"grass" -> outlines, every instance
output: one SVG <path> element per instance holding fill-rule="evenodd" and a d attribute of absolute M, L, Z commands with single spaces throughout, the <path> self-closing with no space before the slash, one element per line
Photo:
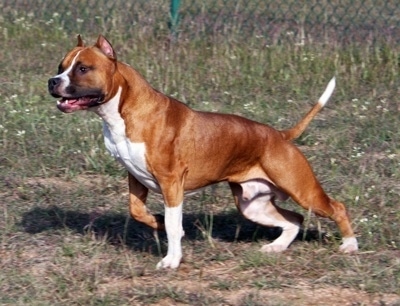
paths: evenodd
<path fill-rule="evenodd" d="M 159 19 L 156 28 L 146 25 L 146 14 L 138 11 L 137 16 L 146 26 L 136 27 L 129 33 L 122 31 L 124 19 L 96 20 L 89 26 L 79 22 L 74 29 L 56 15 L 52 21 L 33 15 L 15 14 L 12 19 L 0 18 L 0 70 L 0 271 L 0 304 L 5 305 L 151 305 L 187 304 L 192 305 L 310 305 L 352 303 L 363 305 L 393 305 L 400 302 L 400 217 L 398 202 L 400 192 L 399 75 L 400 47 L 390 43 L 370 44 L 308 43 L 303 45 L 290 41 L 267 45 L 261 36 L 231 31 L 228 36 L 192 37 L 182 34 L 174 43 L 169 40 L 167 29 Z M 56 109 L 54 99 L 47 94 L 47 79 L 56 73 L 59 60 L 75 43 L 74 31 L 80 31 L 86 41 L 91 44 L 102 29 L 117 49 L 119 59 L 132 65 L 145 76 L 154 87 L 181 100 L 197 109 L 235 113 L 281 128 L 290 127 L 311 107 L 333 75 L 337 76 L 338 85 L 333 98 L 296 143 L 309 159 L 325 189 L 348 206 L 361 247 L 359 255 L 349 256 L 337 253 L 339 243 L 337 228 L 330 220 L 319 219 L 289 202 L 281 205 L 299 211 L 306 217 L 306 227 L 286 253 L 268 256 L 257 252 L 260 247 L 278 235 L 279 230 L 262 228 L 244 220 L 236 212 L 229 190 L 222 184 L 186 199 L 184 215 L 184 262 L 177 271 L 156 271 L 155 265 L 166 250 L 166 236 L 160 232 L 158 242 L 151 231 L 128 217 L 126 172 L 106 153 L 102 138 L 100 120 L 90 113 L 63 114 Z M 151 195 L 147 203 L 154 213 L 163 213 L 161 196 Z"/>

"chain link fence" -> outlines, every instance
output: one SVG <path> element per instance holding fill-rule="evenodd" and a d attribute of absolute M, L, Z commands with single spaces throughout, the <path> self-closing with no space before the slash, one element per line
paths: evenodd
<path fill-rule="evenodd" d="M 241 1 L 223 0 L 186 1 L 174 0 L 137 0 L 133 1 L 81 0 L 64 1 L 44 0 L 3 0 L 0 4 L 2 20 L 13 22 L 18 18 L 31 18 L 44 23 L 54 22 L 55 26 L 62 26 L 69 34 L 98 34 L 112 31 L 126 37 L 133 36 L 139 32 L 146 35 L 167 36 L 174 35 L 177 39 L 216 38 L 226 39 L 233 38 L 245 42 L 247 38 L 253 36 L 264 37 L 267 44 L 293 42 L 301 44 L 310 43 L 320 43 L 361 44 L 367 42 L 371 44 L 381 42 L 398 44 L 400 40 L 400 1 L 396 0 L 307 0 L 285 0 L 281 1 L 267 0 L 245 0 Z"/>

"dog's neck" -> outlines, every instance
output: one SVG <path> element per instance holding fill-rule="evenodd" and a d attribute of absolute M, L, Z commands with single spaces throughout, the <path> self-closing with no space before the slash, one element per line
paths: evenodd
<path fill-rule="evenodd" d="M 93 108 L 93 111 L 103 119 L 105 123 L 106 123 L 111 127 L 120 123 L 118 122 L 122 119 L 119 112 L 119 108 L 122 90 L 122 88 L 120 85 L 115 95 L 108 101 L 95 108 Z"/>

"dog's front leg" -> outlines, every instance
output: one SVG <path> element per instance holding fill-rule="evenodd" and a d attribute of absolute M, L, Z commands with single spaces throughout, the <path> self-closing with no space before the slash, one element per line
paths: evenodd
<path fill-rule="evenodd" d="M 161 185 L 165 203 L 165 229 L 167 234 L 168 246 L 167 254 L 157 265 L 157 269 L 164 268 L 170 268 L 174 269 L 179 266 L 182 256 L 181 239 L 184 235 L 182 224 L 183 192 L 183 182 L 172 178 L 172 181 Z"/>
<path fill-rule="evenodd" d="M 157 269 L 164 268 L 170 268 L 174 269 L 178 267 L 180 263 L 182 256 L 181 238 L 183 237 L 184 233 L 182 226 L 182 208 L 183 204 L 182 203 L 175 207 L 171 207 L 165 206 L 165 227 L 167 235 L 168 243 L 168 249 L 167 254 L 157 265 Z"/>
<path fill-rule="evenodd" d="M 134 219 L 151 227 L 158 230 L 164 230 L 164 225 L 163 221 L 161 217 L 152 215 L 147 209 L 145 205 L 146 199 L 147 199 L 148 189 L 137 180 L 134 176 L 129 173 L 128 175 L 129 181 L 129 210 L 131 215 Z"/>

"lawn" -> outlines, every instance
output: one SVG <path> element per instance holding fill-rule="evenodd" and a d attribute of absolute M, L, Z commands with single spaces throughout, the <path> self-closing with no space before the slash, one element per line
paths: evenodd
<path fill-rule="evenodd" d="M 172 37 L 165 20 L 155 14 L 157 22 L 151 23 L 147 10 L 135 11 L 135 20 L 128 33 L 126 18 L 79 20 L 72 27 L 60 13 L 49 12 L 40 16 L 21 10 L 12 14 L 12 18 L 0 18 L 0 278 L 0 305 L 400 305 L 400 212 L 398 203 L 400 192 L 400 121 L 399 45 L 392 40 L 375 42 L 360 39 L 355 42 L 297 40 L 296 33 L 288 32 L 286 41 L 271 41 L 261 33 L 249 32 L 244 35 L 240 28 L 205 36 L 180 33 Z M 343 255 L 337 251 L 340 242 L 335 224 L 302 210 L 290 200 L 280 206 L 301 212 L 305 217 L 304 229 L 288 250 L 281 254 L 261 254 L 259 248 L 279 234 L 279 230 L 260 227 L 243 219 L 236 210 L 229 188 L 223 183 L 185 199 L 183 223 L 186 235 L 183 241 L 184 263 L 175 271 L 159 271 L 154 267 L 167 250 L 165 233 L 158 234 L 129 218 L 126 173 L 104 149 L 100 119 L 91 113 L 84 112 L 67 115 L 57 110 L 55 100 L 47 92 L 47 79 L 56 74 L 61 57 L 76 44 L 76 34 L 80 33 L 87 44 L 93 44 L 101 31 L 114 45 L 119 59 L 133 66 L 157 89 L 184 102 L 195 109 L 238 114 L 282 129 L 290 127 L 315 103 L 332 76 L 337 76 L 337 87 L 331 100 L 296 143 L 308 158 L 326 191 L 347 206 L 361 246 L 357 255 Z M 163 213 L 162 197 L 151 194 L 147 204 L 153 213 Z"/>

